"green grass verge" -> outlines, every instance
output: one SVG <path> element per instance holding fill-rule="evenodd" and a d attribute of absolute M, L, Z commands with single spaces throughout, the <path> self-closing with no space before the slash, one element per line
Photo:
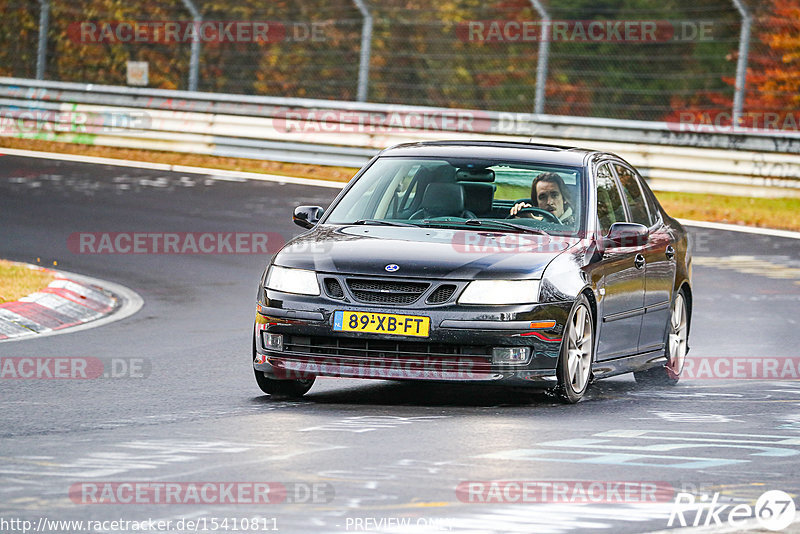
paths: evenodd
<path fill-rule="evenodd" d="M 756 198 L 708 194 L 665 192 L 656 192 L 659 201 L 668 213 L 673 217 L 705 221 L 800 231 L 800 198 Z"/>
<path fill-rule="evenodd" d="M 0 260 L 0 303 L 17 301 L 20 298 L 28 295 L 47 287 L 49 283 L 54 280 L 54 276 L 47 271 L 32 269 L 24 265 L 18 264 L 4 260 Z"/>

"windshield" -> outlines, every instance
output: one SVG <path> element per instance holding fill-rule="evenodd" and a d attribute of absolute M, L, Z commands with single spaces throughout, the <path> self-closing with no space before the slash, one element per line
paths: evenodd
<path fill-rule="evenodd" d="M 571 235 L 579 231 L 582 214 L 583 184 L 581 168 L 555 166 L 533 162 L 495 161 L 476 159 L 432 159 L 397 157 L 382 157 L 375 161 L 332 209 L 325 222 L 335 224 L 388 224 L 424 226 L 453 226 L 483 230 L 544 232 Z"/>

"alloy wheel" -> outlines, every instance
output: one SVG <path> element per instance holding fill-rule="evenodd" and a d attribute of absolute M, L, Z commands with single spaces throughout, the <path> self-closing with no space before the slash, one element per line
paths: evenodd
<path fill-rule="evenodd" d="M 575 311 L 569 323 L 566 340 L 567 344 L 566 354 L 567 360 L 567 372 L 566 381 L 575 393 L 581 393 L 585 388 L 589 379 L 591 369 L 592 349 L 593 345 L 591 315 L 585 305 L 581 303 Z"/>
<path fill-rule="evenodd" d="M 668 343 L 668 361 L 666 365 L 669 376 L 674 379 L 680 377 L 684 364 L 687 352 L 687 343 L 688 335 L 686 306 L 684 298 L 682 293 L 678 292 L 676 295 L 672 306 L 667 343 Z"/>

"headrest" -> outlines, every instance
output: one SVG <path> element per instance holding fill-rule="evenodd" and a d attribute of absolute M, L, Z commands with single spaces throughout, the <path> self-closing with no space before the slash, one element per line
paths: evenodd
<path fill-rule="evenodd" d="M 464 190 L 460 185 L 452 183 L 437 183 L 435 182 L 428 185 L 424 193 L 421 206 L 430 217 L 449 216 L 460 216 L 464 209 Z"/>
<path fill-rule="evenodd" d="M 492 183 L 466 182 L 460 182 L 461 187 L 464 189 L 465 201 L 465 209 L 477 214 L 481 214 L 490 212 L 492 208 L 492 203 L 495 187 Z"/>
<path fill-rule="evenodd" d="M 437 182 L 442 182 L 451 183 L 455 181 L 455 175 L 456 169 L 450 165 L 444 164 L 434 166 L 429 166 L 421 167 L 417 172 L 415 176 L 422 184 Z"/>

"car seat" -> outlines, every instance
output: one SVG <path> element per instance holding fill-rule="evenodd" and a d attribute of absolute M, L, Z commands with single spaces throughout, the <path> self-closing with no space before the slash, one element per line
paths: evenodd
<path fill-rule="evenodd" d="M 465 209 L 465 199 L 464 190 L 459 184 L 451 183 L 435 183 L 429 184 L 426 188 L 422 198 L 421 208 L 418 211 L 411 215 L 410 219 L 421 219 L 437 217 L 448 217 L 476 218 L 475 214 L 470 211 Z"/>

